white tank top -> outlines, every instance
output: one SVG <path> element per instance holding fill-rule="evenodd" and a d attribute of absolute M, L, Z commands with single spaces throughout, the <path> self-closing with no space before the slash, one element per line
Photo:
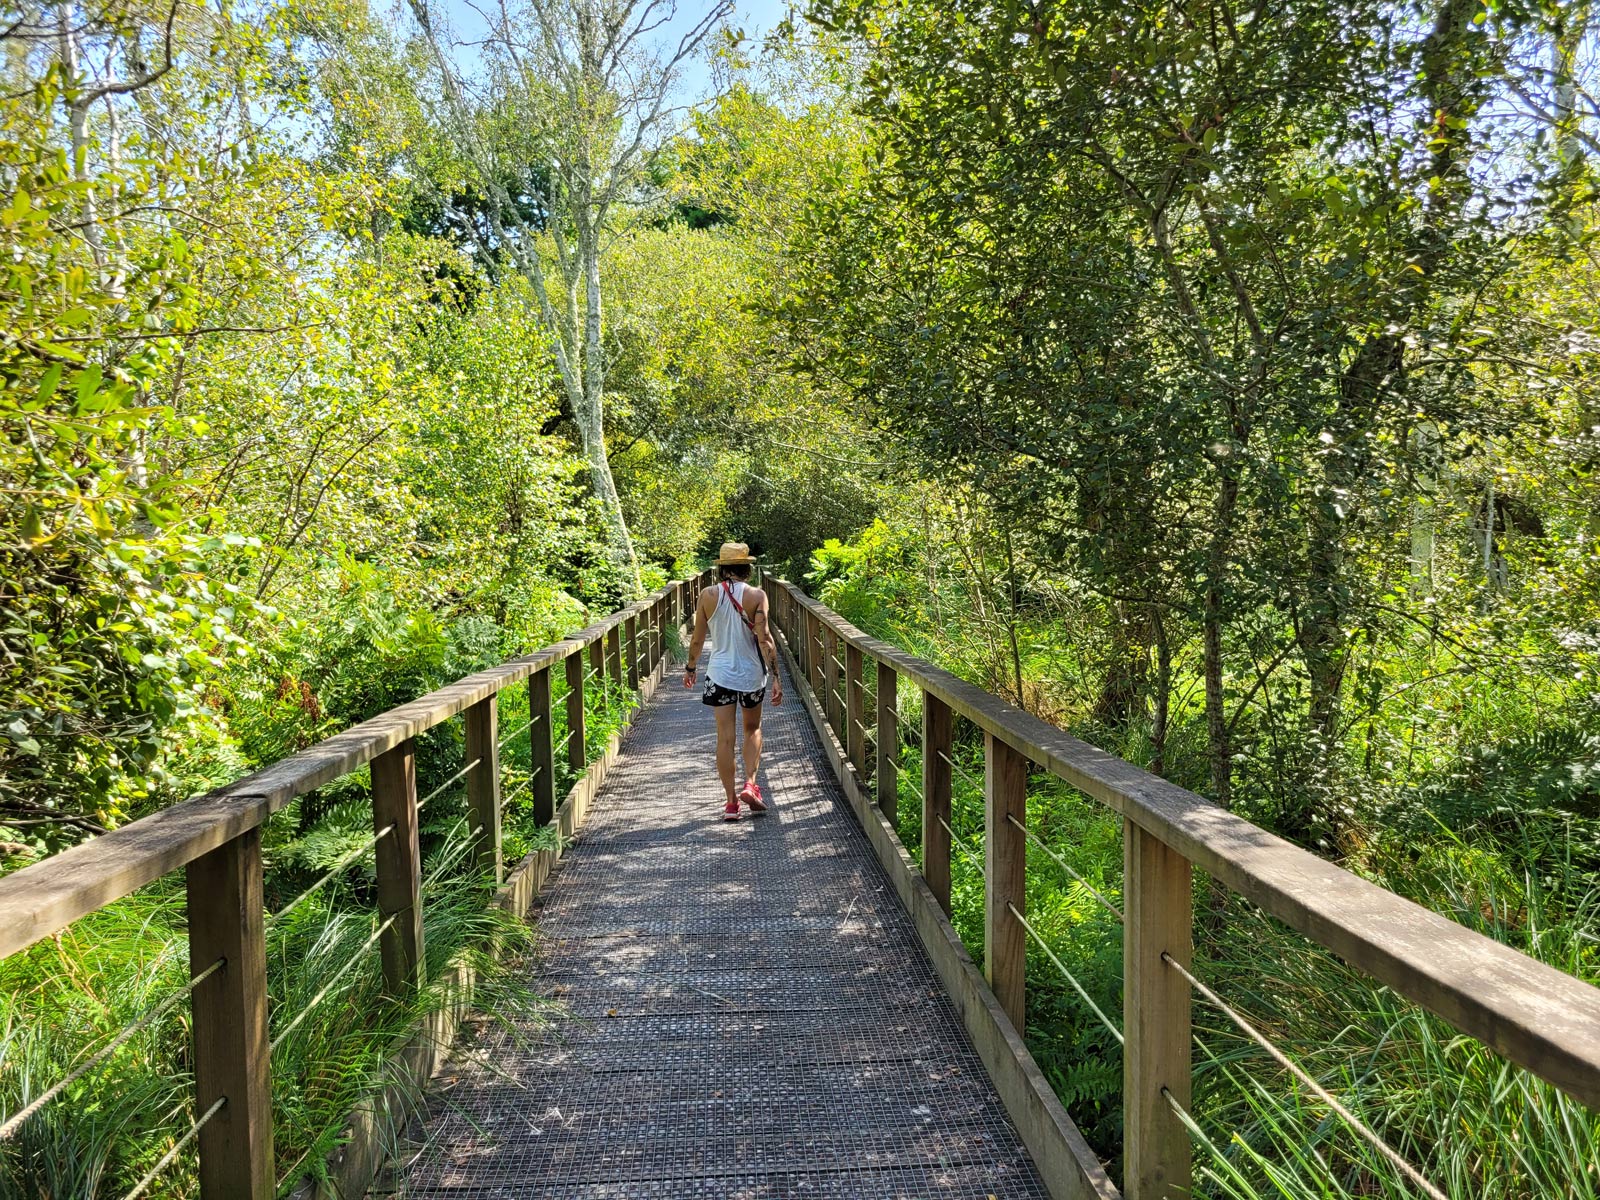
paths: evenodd
<path fill-rule="evenodd" d="M 746 585 L 741 581 L 729 581 L 727 589 L 718 583 L 718 602 L 708 622 L 713 649 L 707 668 L 707 677 L 712 683 L 735 692 L 752 692 L 766 687 L 767 675 L 764 662 L 757 648 L 753 631 L 745 624 L 742 607 Z"/>

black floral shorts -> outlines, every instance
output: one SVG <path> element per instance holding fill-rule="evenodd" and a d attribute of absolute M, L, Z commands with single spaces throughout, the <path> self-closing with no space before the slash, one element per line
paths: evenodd
<path fill-rule="evenodd" d="M 716 707 L 730 706 L 737 702 L 744 710 L 758 707 L 762 704 L 765 693 L 765 687 L 748 692 L 739 692 L 726 688 L 707 679 L 702 702 L 706 705 Z"/>

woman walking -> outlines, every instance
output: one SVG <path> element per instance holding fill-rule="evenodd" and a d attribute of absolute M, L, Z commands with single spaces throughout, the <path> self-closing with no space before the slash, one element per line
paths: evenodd
<path fill-rule="evenodd" d="M 772 705 L 782 705 L 782 687 L 777 669 L 776 648 L 768 623 L 768 598 L 762 590 L 748 584 L 755 561 L 746 543 L 723 543 L 714 564 L 718 570 L 719 584 L 702 592 L 696 608 L 693 633 L 685 669 L 684 688 L 695 687 L 696 667 L 709 634 L 713 648 L 707 668 L 703 703 L 714 709 L 717 735 L 716 766 L 725 793 L 724 820 L 738 820 L 741 814 L 741 801 L 754 813 L 764 813 L 767 807 L 757 780 L 762 749 L 761 717 L 764 694 L 770 677 Z M 735 712 L 742 714 L 745 784 L 735 792 Z"/>

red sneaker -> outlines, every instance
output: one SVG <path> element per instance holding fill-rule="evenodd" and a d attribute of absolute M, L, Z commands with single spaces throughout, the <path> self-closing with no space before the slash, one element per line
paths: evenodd
<path fill-rule="evenodd" d="M 741 812 L 739 804 L 737 800 L 729 800 L 725 805 L 723 812 L 723 819 L 726 821 L 735 821 L 740 818 Z"/>
<path fill-rule="evenodd" d="M 762 796 L 760 786 L 755 781 L 747 781 L 738 796 L 750 809 L 754 813 L 763 813 L 767 811 L 767 807 Z"/>

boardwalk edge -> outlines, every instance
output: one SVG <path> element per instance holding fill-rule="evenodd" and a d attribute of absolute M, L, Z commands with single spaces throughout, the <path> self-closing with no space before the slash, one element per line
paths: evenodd
<path fill-rule="evenodd" d="M 423 1018 L 415 1031 L 403 1038 L 391 1056 L 385 1073 L 392 1081 L 355 1108 L 346 1120 L 344 1142 L 325 1162 L 326 1179 L 304 1181 L 290 1193 L 290 1200 L 361 1200 L 394 1152 L 398 1134 L 421 1104 L 426 1086 L 445 1064 L 462 1023 L 471 1009 L 479 974 L 462 958 L 448 966 L 440 983 L 450 1000 Z M 653 673 L 640 681 L 639 699 L 621 728 L 610 736 L 604 752 L 593 762 L 557 808 L 553 822 L 561 835 L 559 847 L 531 851 L 514 867 L 496 893 L 493 903 L 519 917 L 526 914 L 562 855 L 564 845 L 580 831 L 592 803 L 620 752 L 623 734 L 671 668 L 665 655 Z"/>
<path fill-rule="evenodd" d="M 781 630 L 773 630 L 788 669 L 794 693 L 801 697 L 840 786 L 915 927 L 920 940 L 951 999 L 1009 1115 L 1054 1200 L 1121 1200 L 1121 1194 L 1058 1098 L 929 889 L 893 827 L 867 794 L 855 769 L 825 719 L 814 692 L 801 673 Z"/>

